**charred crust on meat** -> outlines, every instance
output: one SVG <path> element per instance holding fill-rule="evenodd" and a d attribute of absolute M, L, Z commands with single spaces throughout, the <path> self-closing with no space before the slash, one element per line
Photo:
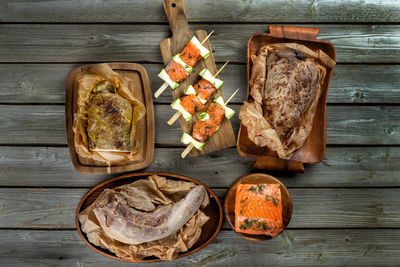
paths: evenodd
<path fill-rule="evenodd" d="M 301 121 L 301 117 L 303 113 L 307 108 L 318 86 L 319 75 L 319 71 L 314 61 L 301 52 L 293 49 L 287 48 L 275 51 L 266 58 L 267 75 L 264 88 L 263 111 L 265 119 L 273 126 L 282 142 L 292 135 L 294 129 Z"/>
<path fill-rule="evenodd" d="M 297 58 L 301 60 L 305 60 L 307 56 L 303 53 L 299 51 L 295 50 L 294 51 L 294 52 Z"/>

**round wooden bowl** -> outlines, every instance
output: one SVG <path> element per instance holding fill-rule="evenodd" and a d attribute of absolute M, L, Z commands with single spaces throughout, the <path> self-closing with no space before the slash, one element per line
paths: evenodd
<path fill-rule="evenodd" d="M 239 184 L 280 184 L 281 186 L 282 215 L 283 223 L 283 231 L 289 223 L 292 215 L 292 199 L 289 192 L 283 183 L 274 177 L 267 174 L 259 173 L 254 173 L 247 175 L 243 176 L 234 183 L 228 190 L 225 195 L 223 205 L 224 203 L 224 211 L 225 217 L 227 221 L 230 226 L 237 234 L 243 238 L 253 241 L 263 241 L 271 239 L 271 237 L 267 235 L 253 235 L 241 233 L 235 231 L 235 205 L 236 189 Z"/>
<path fill-rule="evenodd" d="M 156 175 L 164 177 L 168 179 L 189 181 L 199 185 L 203 185 L 209 194 L 210 202 L 208 206 L 202 210 L 210 219 L 202 228 L 202 232 L 199 239 L 188 251 L 180 253 L 177 258 L 180 258 L 196 252 L 208 245 L 216 236 L 220 230 L 222 224 L 223 218 L 222 206 L 218 198 L 212 190 L 200 182 L 191 178 L 179 175 L 166 173 L 159 173 L 155 172 L 153 173 L 134 173 L 128 174 L 107 180 L 97 185 L 87 193 L 85 195 L 79 203 L 76 212 L 75 223 L 79 234 L 83 241 L 93 250 L 101 254 L 114 259 L 129 262 L 141 262 L 145 263 L 152 262 L 157 262 L 164 261 L 156 257 L 147 257 L 142 260 L 135 261 L 119 258 L 114 253 L 96 246 L 89 242 L 86 235 L 82 230 L 79 220 L 79 213 L 85 209 L 95 201 L 105 188 L 113 188 L 134 182 L 135 180 L 144 179 L 151 175 Z"/>

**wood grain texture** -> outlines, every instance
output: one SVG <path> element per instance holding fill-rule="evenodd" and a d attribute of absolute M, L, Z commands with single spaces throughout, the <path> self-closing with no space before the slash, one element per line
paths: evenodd
<path fill-rule="evenodd" d="M 396 266 L 400 260 L 400 243 L 399 239 L 400 229 L 375 229 L 369 230 L 359 229 L 341 230 L 287 230 L 281 235 L 267 243 L 261 242 L 256 243 L 238 238 L 236 234 L 231 231 L 221 231 L 214 241 L 201 251 L 188 257 L 169 262 L 147 265 L 151 266 L 245 266 L 250 263 L 254 266 L 263 266 L 267 262 L 273 262 L 275 266 L 294 266 L 300 263 L 309 266 Z M 0 238 L 8 242 L 1 242 L 0 256 L 4 265 L 11 266 L 20 266 L 25 264 L 48 265 L 109 266 L 132 266 L 132 264 L 125 264 L 91 252 L 90 248 L 85 245 L 74 230 L 56 230 L 52 231 L 34 230 L 0 230 Z"/>
<path fill-rule="evenodd" d="M 64 104 L 66 74 L 83 64 L 0 64 L 0 103 L 51 103 Z M 328 93 L 328 103 L 378 103 L 387 104 L 400 103 L 400 79 L 396 78 L 400 75 L 400 65 L 339 65 L 335 66 Z M 224 71 L 221 72 L 220 77 L 224 82 L 224 92 L 228 96 L 232 94 L 237 87 L 241 89 L 230 103 L 242 103 L 245 98 L 247 84 L 245 72 L 247 67 L 242 64 L 229 64 Z M 154 64 L 143 64 L 147 71 L 152 88 L 153 94 L 162 82 L 157 76 L 158 72 L 164 67 L 162 63 Z M 172 95 L 170 90 L 166 90 L 159 98 L 153 99 L 154 103 L 171 103 Z M 223 64 L 217 64 L 218 70 Z"/>
<path fill-rule="evenodd" d="M 371 144 L 387 145 L 400 144 L 400 126 L 398 122 L 400 119 L 400 107 L 396 106 L 328 106 L 327 111 L 327 144 L 341 144 L 352 145 L 357 144 L 362 145 Z M 0 144 L 52 144 L 63 145 L 67 144 L 64 117 L 64 106 L 32 105 L 0 105 Z M 181 146 L 180 139 L 182 133 L 179 125 L 170 126 L 165 122 L 175 113 L 168 105 L 155 105 L 156 144 L 174 146 Z M 239 113 L 240 105 L 236 104 L 230 106 L 236 111 L 236 115 L 231 119 L 235 134 L 237 133 L 240 121 L 237 115 Z"/>
<path fill-rule="evenodd" d="M 399 188 L 393 189 L 308 189 L 288 189 L 293 199 L 293 214 L 288 228 L 400 228 L 400 210 L 396 207 L 400 206 Z M 79 202 L 88 189 L 77 189 L 37 188 L 33 189 L 27 188 L 0 188 L 0 205 L 2 212 L 0 219 L 0 228 L 64 228 L 68 229 L 75 228 L 74 213 Z M 227 189 L 212 189 L 222 199 Z"/>
<path fill-rule="evenodd" d="M 336 59 L 336 52 L 334 46 L 328 41 L 316 39 L 320 28 L 268 25 L 269 33 L 258 33 L 252 34 L 248 42 L 247 53 L 247 80 L 249 81 L 254 75 L 255 66 L 253 60 L 265 46 L 282 43 L 291 42 L 295 42 L 311 49 L 314 51 L 319 51 L 328 58 L 331 63 L 324 68 L 324 78 L 320 82 L 321 88 L 316 99 L 316 106 L 312 121 L 311 129 L 306 140 L 292 155 L 288 160 L 281 158 L 276 152 L 277 149 L 270 149 L 271 145 L 260 147 L 256 145 L 249 137 L 249 130 L 245 125 L 240 124 L 237 140 L 237 149 L 240 155 L 247 157 L 256 157 L 256 162 L 253 168 L 261 170 L 272 170 L 298 172 L 304 172 L 304 163 L 310 163 L 315 164 L 323 161 L 326 145 L 326 109 L 328 89 Z M 251 95 L 252 89 L 248 84 L 246 101 L 250 102 L 254 100 Z M 263 77 L 259 75 L 255 77 Z"/>
<path fill-rule="evenodd" d="M 227 190 L 224 195 L 223 202 L 223 206 L 226 223 L 231 229 L 241 237 L 248 240 L 257 242 L 271 239 L 272 237 L 268 235 L 256 234 L 248 234 L 237 231 L 235 218 L 238 216 L 236 206 L 239 206 L 242 213 L 242 204 L 236 203 L 238 192 L 237 186 L 244 184 L 252 184 L 256 185 L 265 184 L 274 184 L 279 185 L 278 189 L 280 192 L 279 198 L 281 205 L 281 217 L 282 229 L 276 234 L 278 235 L 287 228 L 292 216 L 293 206 L 292 198 L 286 186 L 278 179 L 270 175 L 262 173 L 252 173 L 241 177 L 232 184 Z M 249 196 L 248 194 L 240 203 L 246 201 Z M 253 201 L 251 200 L 247 203 L 254 202 L 257 198 L 253 199 Z M 248 207 L 247 211 L 251 211 Z M 267 202 L 268 200 L 268 194 L 267 196 Z M 259 206 L 260 202 L 258 202 Z"/>
<path fill-rule="evenodd" d="M 135 134 L 135 139 L 138 145 L 137 148 L 139 152 L 135 154 L 135 158 L 127 162 L 123 165 L 118 161 L 116 165 L 109 167 L 102 162 L 77 153 L 75 145 L 75 134 L 73 130 L 75 118 L 74 116 L 79 110 L 78 104 L 80 84 L 76 81 L 80 76 L 93 73 L 90 68 L 101 65 L 93 65 L 83 66 L 75 69 L 68 74 L 65 99 L 65 116 L 67 132 L 67 138 L 70 151 L 71 160 L 75 168 L 79 171 L 85 173 L 111 173 L 132 171 L 139 170 L 149 165 L 153 159 L 154 153 L 155 132 L 154 117 L 154 110 L 150 85 L 147 73 L 144 67 L 139 64 L 131 63 L 113 63 L 108 66 L 126 81 L 126 88 L 132 95 L 138 101 L 144 105 L 145 113 L 141 119 L 136 123 Z"/>
<path fill-rule="evenodd" d="M 122 260 L 113 253 L 100 250 L 91 243 L 90 242 L 91 238 L 88 238 L 83 227 L 79 219 L 79 215 L 93 204 L 100 195 L 106 190 L 121 186 L 128 185 L 141 179 L 145 179 L 150 175 L 158 175 L 170 179 L 181 181 L 191 182 L 197 185 L 201 185 L 209 197 L 209 202 L 207 206 L 199 209 L 209 218 L 206 224 L 201 227 L 201 234 L 194 245 L 184 253 L 177 257 L 183 257 L 197 252 L 209 244 L 217 235 L 221 228 L 223 220 L 223 209 L 218 197 L 211 189 L 204 184 L 194 179 L 175 174 L 164 174 L 157 172 L 155 173 L 131 173 L 127 174 L 107 180 L 93 187 L 82 199 L 79 203 L 76 209 L 75 219 L 75 223 L 78 233 L 84 242 L 95 251 L 108 257 L 123 261 Z M 131 262 L 144 262 L 142 263 L 158 262 L 162 260 L 158 259 L 144 259 L 140 260 L 126 259 L 124 261 Z"/>
<path fill-rule="evenodd" d="M 339 2 L 298 0 L 295 4 L 289 4 L 283 0 L 274 0 L 266 2 L 261 0 L 243 1 L 232 3 L 228 1 L 216 1 L 208 0 L 204 1 L 186 0 L 185 3 L 189 20 L 195 22 L 306 22 L 398 22 L 400 18 L 400 6 L 398 2 L 392 1 L 357 2 L 348 0 L 344 0 Z M 166 22 L 166 18 L 159 0 L 138 0 L 134 2 L 127 0 L 121 0 L 109 2 L 87 1 L 73 2 L 64 0 L 60 1 L 14 1 L 8 0 L 3 2 L 0 11 L 0 22 L 97 22 L 101 23 L 140 22 Z"/>
<path fill-rule="evenodd" d="M 169 25 L 74 25 L 64 24 L 50 25 L 2 24 L 0 28 L 0 62 L 108 62 L 112 61 L 143 62 L 163 62 L 158 45 L 161 40 L 169 37 Z M 354 63 L 400 63 L 400 25 L 349 25 L 310 25 L 308 26 L 321 28 L 318 39 L 327 40 L 333 43 L 337 52 L 337 62 Z M 266 32 L 266 24 L 235 25 L 227 24 L 196 24 L 191 26 L 192 30 L 204 29 L 208 32 L 215 30 L 211 42 L 216 61 L 223 62 L 228 59 L 232 62 L 246 63 L 246 55 L 247 41 L 252 33 Z"/>
<path fill-rule="evenodd" d="M 263 266 L 271 263 L 275 266 L 396 266 L 400 261 L 400 186 L 400 109 L 400 1 L 369 1 L 273 0 L 213 1 L 184 0 L 191 29 L 217 30 L 210 39 L 216 61 L 223 64 L 228 58 L 232 61 L 221 74 L 225 95 L 229 95 L 238 87 L 246 89 L 246 45 L 251 33 L 264 32 L 268 23 L 287 23 L 321 28 L 318 38 L 332 42 L 336 46 L 338 64 L 335 68 L 328 93 L 327 138 L 328 145 L 324 159 L 320 164 L 308 166 L 304 174 L 271 173 L 289 187 L 294 203 L 294 212 L 289 228 L 281 235 L 267 243 L 255 243 L 241 239 L 225 225 L 215 240 L 202 251 L 176 261 L 162 263 L 162 266 Z M 0 146 L 0 240 L 0 265 L 9 266 L 131 266 L 94 253 L 82 241 L 74 228 L 74 213 L 79 200 L 92 186 L 114 175 L 81 175 L 72 166 L 66 145 L 66 137 L 63 106 L 66 74 L 72 69 L 90 63 L 119 61 L 144 63 L 154 92 L 163 82 L 156 76 L 163 65 L 158 43 L 171 35 L 160 0 L 71 1 L 67 0 L 12 1 L 6 0 L 0 3 Z M 185 175 L 198 179 L 215 190 L 220 197 L 237 178 L 250 172 L 255 159 L 241 157 L 233 147 L 196 158 L 179 159 L 182 147 L 178 140 L 181 132 L 178 126 L 170 127 L 163 123 L 174 113 L 167 105 L 172 101 L 171 93 L 168 89 L 155 103 L 157 143 L 154 161 L 145 171 L 163 171 Z M 245 90 L 241 90 L 233 102 L 236 112 L 245 97 Z M 235 117 L 232 122 L 236 134 L 240 120 Z M 28 24 L 42 22 L 51 24 Z M 56 188 L 35 188 L 40 186 Z"/>
<path fill-rule="evenodd" d="M 321 164 L 313 165 L 306 165 L 306 172 L 302 174 L 278 173 L 272 173 L 289 187 L 381 187 L 398 186 L 400 182 L 400 164 L 400 147 L 328 147 L 324 159 Z M 73 167 L 69 156 L 67 147 L 18 147 L 2 146 L 0 150 L 0 186 L 41 186 L 64 187 L 90 187 L 116 175 L 87 175 L 78 173 Z M 155 148 L 155 157 L 151 165 L 143 171 L 158 171 L 176 173 L 197 179 L 212 187 L 228 187 L 238 178 L 252 171 L 254 159 L 241 157 L 233 147 L 208 155 L 196 158 L 180 159 L 181 148 Z M 196 172 L 192 171 L 196 165 Z"/>
<path fill-rule="evenodd" d="M 185 8 L 183 0 L 164 0 L 163 5 L 172 32 L 172 36 L 160 42 L 160 49 L 165 66 L 170 61 L 172 56 L 175 55 L 183 50 L 189 40 L 195 35 L 201 42 L 207 38 L 207 32 L 200 30 L 193 32 L 187 22 Z M 236 141 L 230 120 L 223 120 L 220 125 L 220 129 L 216 132 L 207 140 L 206 145 L 203 150 L 191 149 L 188 154 L 193 157 L 217 151 L 225 148 L 234 146 Z M 181 82 L 177 88 L 172 91 L 170 88 L 166 89 L 172 92 L 173 96 L 171 100 L 179 98 L 183 96 L 183 91 L 187 86 L 195 84 L 199 77 L 198 73 L 203 69 L 206 68 L 213 74 L 217 72 L 216 66 L 209 38 L 202 45 L 212 53 L 205 59 L 202 59 L 193 67 L 195 75 L 193 74 L 189 76 Z M 193 116 L 193 119 L 188 122 L 180 115 L 179 122 L 183 133 L 191 134 L 194 123 L 195 125 L 196 116 Z M 219 96 L 223 96 L 222 88 L 216 92 L 215 97 Z"/>

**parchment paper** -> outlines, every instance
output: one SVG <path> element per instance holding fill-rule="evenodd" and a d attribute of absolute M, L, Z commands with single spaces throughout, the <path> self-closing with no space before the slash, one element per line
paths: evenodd
<path fill-rule="evenodd" d="M 74 115 L 74 122 L 73 126 L 75 150 L 77 154 L 81 157 L 98 161 L 100 166 L 109 166 L 117 164 L 122 165 L 135 159 L 135 156 L 138 152 L 138 147 L 136 133 L 136 123 L 145 115 L 146 111 L 143 103 L 136 99 L 128 88 L 126 80 L 115 72 L 112 69 L 108 64 L 98 64 L 92 66 L 87 74 L 78 75 L 77 82 L 79 86 L 78 91 L 78 110 Z M 130 136 L 130 141 L 132 149 L 130 153 L 126 152 L 111 152 L 89 151 L 88 146 L 87 125 L 88 115 L 87 111 L 89 98 L 94 87 L 99 83 L 105 81 L 109 81 L 114 85 L 119 95 L 130 101 L 133 107 L 132 126 Z"/>
<path fill-rule="evenodd" d="M 276 151 L 279 157 L 283 159 L 288 159 L 294 151 L 302 147 L 312 129 L 313 119 L 322 89 L 322 85 L 326 72 L 326 67 L 331 68 L 335 67 L 335 62 L 326 54 L 320 50 L 314 51 L 303 45 L 295 43 L 279 43 L 264 46 L 260 49 L 257 57 L 253 55 L 252 59 L 253 63 L 252 74 L 249 82 L 251 99 L 242 106 L 240 112 L 239 117 L 242 121 L 243 125 L 247 127 L 249 139 L 253 141 L 257 146 L 261 147 L 268 146 L 271 150 Z M 262 108 L 264 93 L 264 88 L 267 78 L 267 65 L 266 61 L 270 53 L 285 48 L 290 48 L 299 51 L 312 58 L 315 59 L 317 66 L 320 71 L 319 82 L 319 86 L 316 90 L 313 98 L 310 102 L 302 117 L 302 121 L 294 130 L 292 135 L 285 140 L 280 140 L 277 133 L 264 117 Z"/>
<path fill-rule="evenodd" d="M 200 237 L 203 225 L 208 221 L 209 217 L 199 210 L 194 215 L 177 233 L 165 238 L 158 240 L 137 245 L 128 245 L 115 240 L 108 236 L 103 230 L 98 222 L 93 210 L 97 200 L 95 200 L 90 206 L 80 213 L 79 218 L 82 231 L 85 232 L 90 242 L 95 245 L 109 250 L 114 253 L 119 257 L 131 260 L 139 260 L 149 256 L 155 256 L 165 260 L 171 260 L 177 257 L 179 252 L 184 252 L 191 248 Z M 128 192 L 139 194 L 158 205 L 170 205 L 178 201 L 186 195 L 196 184 L 184 181 L 177 181 L 154 175 L 135 182 L 112 189 L 105 189 L 110 191 L 122 189 Z M 201 206 L 203 208 L 209 204 L 209 199 L 207 194 Z"/>

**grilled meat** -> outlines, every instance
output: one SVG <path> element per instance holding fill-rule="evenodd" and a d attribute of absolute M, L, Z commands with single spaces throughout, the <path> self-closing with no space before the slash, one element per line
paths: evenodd
<path fill-rule="evenodd" d="M 101 82 L 95 86 L 89 99 L 88 108 L 88 121 L 87 128 L 89 144 L 89 149 L 92 151 L 105 151 L 128 152 L 131 150 L 130 137 L 133 107 L 129 101 L 117 94 L 113 84 L 109 82 Z"/>
<path fill-rule="evenodd" d="M 293 132 L 294 128 L 298 126 L 301 122 L 302 117 L 305 111 L 318 90 L 320 74 L 319 70 L 313 60 L 308 59 L 306 55 L 299 51 L 291 49 L 282 49 L 271 53 L 267 58 L 267 78 L 265 84 L 263 98 L 263 109 L 265 119 L 270 123 L 277 133 L 282 142 L 290 137 Z"/>

